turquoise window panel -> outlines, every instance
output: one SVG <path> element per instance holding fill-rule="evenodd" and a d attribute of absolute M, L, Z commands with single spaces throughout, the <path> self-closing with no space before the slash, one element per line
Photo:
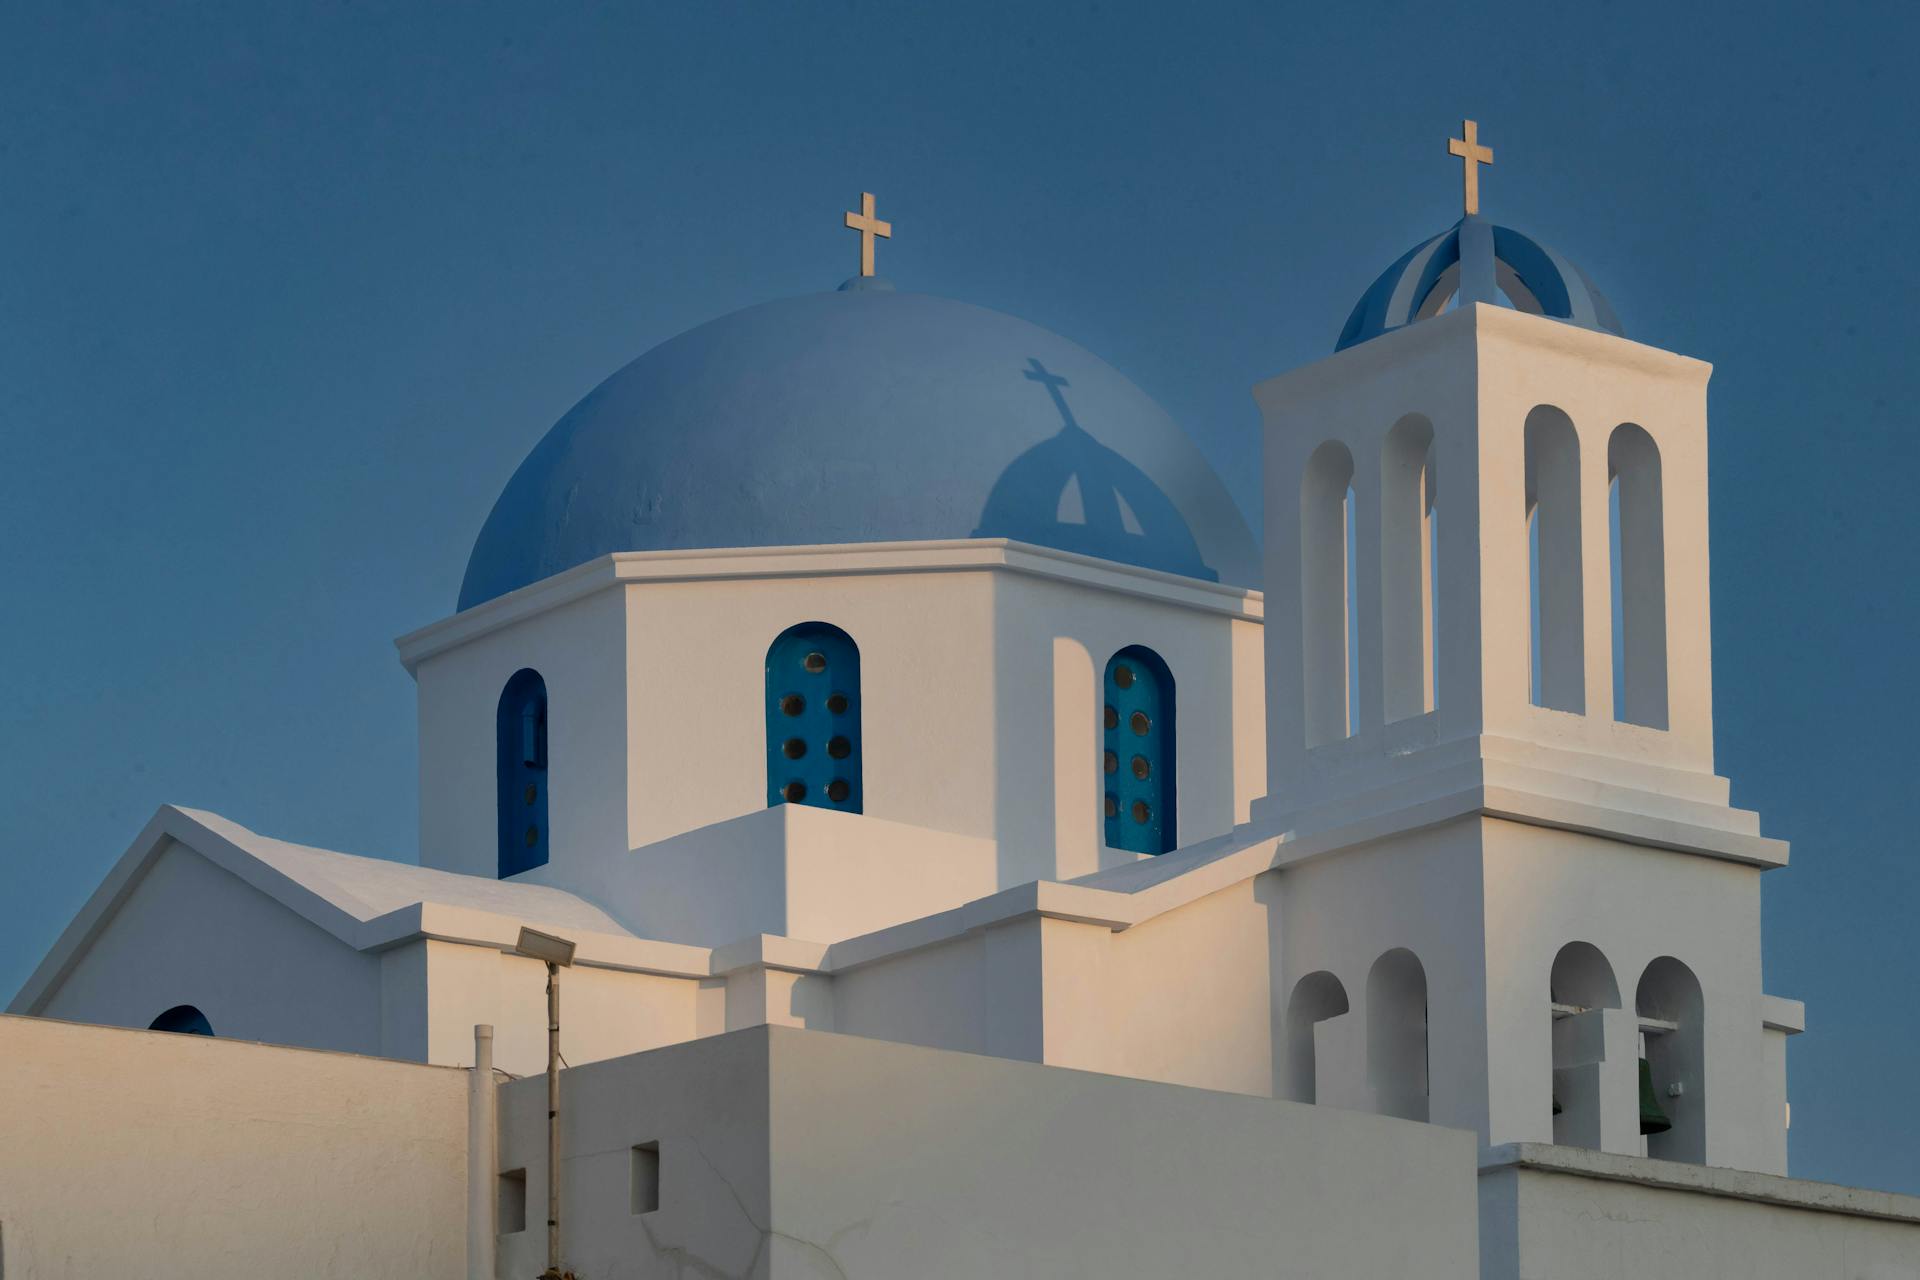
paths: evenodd
<path fill-rule="evenodd" d="M 533 669 L 522 669 L 509 680 L 498 703 L 496 727 L 497 757 L 498 874 L 503 879 L 548 863 L 549 836 L 548 698 L 543 678 Z"/>
<path fill-rule="evenodd" d="M 821 622 L 807 622 L 786 630 L 769 647 L 766 666 L 767 804 L 796 803 L 856 813 L 863 807 L 861 742 L 860 659 L 857 646 L 843 630 Z"/>
<path fill-rule="evenodd" d="M 1103 765 L 1105 840 L 1109 847 L 1157 855 L 1176 848 L 1175 689 L 1168 666 L 1153 651 L 1134 645 L 1115 654 L 1106 667 L 1103 685 Z"/>

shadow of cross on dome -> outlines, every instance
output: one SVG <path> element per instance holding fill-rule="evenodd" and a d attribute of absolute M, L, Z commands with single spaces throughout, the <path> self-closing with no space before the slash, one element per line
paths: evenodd
<path fill-rule="evenodd" d="M 995 481 L 972 536 L 1011 539 L 1216 582 L 1219 575 L 1204 563 L 1190 528 L 1171 499 L 1137 466 L 1096 439 L 1078 423 L 1062 390 L 1072 384 L 1031 357 L 1021 376 L 1044 387 L 1063 421 L 1059 432 L 1016 457 Z"/>

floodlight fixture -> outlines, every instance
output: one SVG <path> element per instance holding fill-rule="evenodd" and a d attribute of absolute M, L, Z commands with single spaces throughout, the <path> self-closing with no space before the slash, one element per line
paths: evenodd
<path fill-rule="evenodd" d="M 547 963 L 563 967 L 571 967 L 577 945 L 572 941 L 522 926 L 513 952 Z"/>
<path fill-rule="evenodd" d="M 547 972 L 546 984 L 548 1048 L 547 1075 L 548 1107 L 548 1149 L 547 1172 L 548 1210 L 548 1266 L 541 1279 L 561 1280 L 566 1274 L 560 1270 L 560 1177 L 562 1169 L 559 1134 L 560 1070 L 559 969 L 573 965 L 576 947 L 573 941 L 522 926 L 513 953 L 543 962 Z"/>

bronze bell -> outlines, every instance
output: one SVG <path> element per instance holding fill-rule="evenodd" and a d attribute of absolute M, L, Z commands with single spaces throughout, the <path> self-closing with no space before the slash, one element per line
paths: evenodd
<path fill-rule="evenodd" d="M 1659 1104 L 1654 1090 L 1653 1079 L 1649 1059 L 1639 1058 L 1640 1132 L 1643 1136 L 1662 1133 L 1671 1129 L 1672 1123 Z"/>

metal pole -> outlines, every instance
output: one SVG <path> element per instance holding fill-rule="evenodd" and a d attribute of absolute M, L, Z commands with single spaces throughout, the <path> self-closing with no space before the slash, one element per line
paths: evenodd
<path fill-rule="evenodd" d="M 468 1219 L 468 1280 L 494 1280 L 496 1269 L 497 1225 L 495 1220 L 497 1191 L 496 1096 L 493 1075 L 493 1026 L 484 1024 L 474 1026 L 475 1054 L 469 1085 Z"/>
<path fill-rule="evenodd" d="M 559 1073 L 560 1067 L 558 966 L 550 960 L 547 964 L 548 1040 L 547 1091 L 548 1097 L 548 1272 L 555 1277 L 560 1277 L 560 1231 L 559 1227 L 560 1181 L 560 1148 L 557 1118 L 559 1105 Z"/>

